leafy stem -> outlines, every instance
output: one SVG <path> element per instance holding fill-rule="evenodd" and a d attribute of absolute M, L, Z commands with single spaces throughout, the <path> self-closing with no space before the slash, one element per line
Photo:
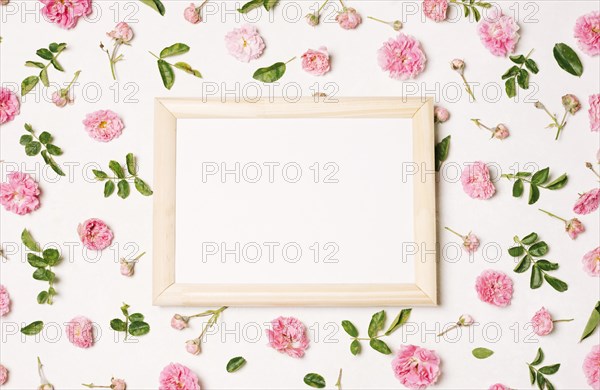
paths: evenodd
<path fill-rule="evenodd" d="M 27 260 L 30 265 L 36 269 L 32 276 L 35 280 L 42 281 L 47 281 L 49 285 L 48 290 L 41 291 L 37 296 L 37 302 L 40 304 L 53 304 L 53 297 L 57 294 L 54 285 L 56 276 L 52 269 L 52 267 L 57 265 L 61 260 L 61 256 L 58 250 L 53 248 L 50 248 L 43 250 L 35 240 L 27 229 L 24 229 L 21 235 L 21 242 L 32 252 L 27 254 Z"/>
<path fill-rule="evenodd" d="M 389 336 L 408 321 L 412 309 L 402 309 L 392 322 L 385 333 L 379 334 L 384 328 L 386 320 L 386 314 L 384 310 L 378 312 L 373 315 L 369 324 L 368 331 L 368 338 L 360 338 L 358 329 L 354 325 L 353 323 L 347 320 L 342 321 L 342 326 L 344 330 L 353 340 L 350 345 L 350 350 L 353 355 L 358 355 L 361 351 L 362 347 L 360 341 L 369 341 L 369 345 L 375 350 L 383 354 L 388 355 L 392 353 L 391 350 L 385 342 L 379 339 L 385 336 Z"/>
<path fill-rule="evenodd" d="M 543 188 L 549 190 L 557 190 L 562 188 L 568 183 L 568 177 L 566 173 L 551 181 L 550 180 L 550 169 L 547 167 L 534 173 L 528 172 L 518 172 L 515 174 L 503 174 L 500 176 L 509 180 L 514 180 L 513 188 L 512 191 L 513 197 L 521 197 L 524 191 L 524 182 L 529 184 L 530 187 L 528 204 L 533 204 L 537 202 L 540 195 L 539 188 Z"/>
<path fill-rule="evenodd" d="M 52 144 L 53 138 L 49 132 L 45 131 L 41 133 L 39 137 L 36 135 L 34 130 L 31 125 L 27 123 L 24 127 L 28 134 L 22 135 L 20 139 L 19 143 L 24 146 L 26 155 L 31 156 L 35 156 L 41 153 L 42 158 L 44 159 L 45 163 L 49 165 L 55 173 L 61 176 L 65 176 L 65 174 L 53 158 L 52 156 L 59 156 L 63 154 L 62 149 Z"/>
<path fill-rule="evenodd" d="M 126 163 L 127 175 L 119 162 L 112 160 L 109 163 L 109 168 L 114 174 L 114 176 L 109 176 L 106 172 L 99 170 L 93 170 L 96 180 L 101 181 L 106 181 L 104 189 L 104 197 L 108 197 L 112 195 L 117 187 L 117 195 L 123 199 L 126 199 L 130 194 L 130 182 L 132 181 L 137 191 L 144 196 L 151 196 L 153 192 L 149 185 L 138 176 L 136 160 L 132 153 L 128 153 L 126 156 Z"/>
<path fill-rule="evenodd" d="M 41 69 L 39 75 L 30 76 L 24 79 L 21 84 L 21 96 L 24 96 L 28 93 L 41 81 L 45 87 L 49 87 L 48 69 L 51 64 L 58 71 L 64 72 L 64 69 L 58 61 L 58 58 L 62 52 L 66 49 L 67 45 L 66 43 L 62 43 L 58 44 L 53 42 L 46 48 L 41 48 L 36 51 L 36 55 L 41 58 L 48 61 L 46 64 L 36 61 L 26 61 L 24 66 Z"/>
<path fill-rule="evenodd" d="M 492 7 L 491 4 L 486 2 L 471 0 L 450 0 L 450 3 L 458 4 L 463 6 L 464 12 L 465 17 L 468 17 L 472 12 L 477 23 L 481 19 L 481 15 L 477 7 L 486 8 Z"/>
<path fill-rule="evenodd" d="M 124 302 L 120 309 L 126 320 L 124 321 L 118 318 L 116 318 L 110 321 L 110 327 L 114 330 L 120 332 L 125 332 L 125 340 L 127 340 L 127 335 L 135 336 L 139 336 L 146 335 L 150 330 L 149 324 L 144 321 L 145 317 L 140 313 L 136 313 L 130 314 L 128 308 L 129 310 L 130 306 Z"/>
<path fill-rule="evenodd" d="M 508 97 L 512 98 L 516 96 L 516 89 L 517 83 L 520 88 L 525 89 L 529 89 L 529 71 L 536 75 L 539 71 L 539 69 L 536 62 L 532 59 L 530 57 L 534 50 L 533 49 L 529 51 L 527 55 L 513 55 L 508 58 L 515 64 L 502 75 L 502 80 L 505 80 L 505 89 Z"/>

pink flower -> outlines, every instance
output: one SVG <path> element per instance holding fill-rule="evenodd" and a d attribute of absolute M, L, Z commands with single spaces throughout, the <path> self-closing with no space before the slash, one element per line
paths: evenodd
<path fill-rule="evenodd" d="M 198 377 L 187 367 L 178 363 L 171 363 L 165 367 L 160 374 L 159 381 L 160 383 L 159 390 L 201 390 L 200 386 L 198 382 Z"/>
<path fill-rule="evenodd" d="M 594 132 L 600 131 L 600 94 L 596 94 L 594 95 L 590 95 L 589 100 L 590 107 L 588 112 L 590 124 L 590 130 Z"/>
<path fill-rule="evenodd" d="M 353 8 L 348 7 L 344 7 L 343 11 L 336 16 L 336 20 L 341 27 L 346 30 L 355 29 L 362 21 L 360 14 Z"/>
<path fill-rule="evenodd" d="M 440 22 L 446 20 L 447 16 L 448 0 L 423 0 L 423 11 L 426 17 L 436 22 Z"/>
<path fill-rule="evenodd" d="M 120 271 L 121 275 L 128 277 L 129 277 L 133 276 L 134 272 L 135 264 L 134 262 L 129 262 L 123 259 L 120 259 Z"/>
<path fill-rule="evenodd" d="M 230 54 L 240 61 L 247 62 L 259 58 L 262 54 L 265 48 L 265 44 L 256 27 L 247 24 L 239 28 L 234 29 L 225 36 L 225 44 Z"/>
<path fill-rule="evenodd" d="M 11 302 L 10 300 L 10 296 L 5 286 L 0 284 L 0 317 L 4 316 L 10 312 L 10 306 Z"/>
<path fill-rule="evenodd" d="M 17 95 L 12 92 L 8 89 L 0 86 L 0 124 L 3 124 L 13 120 L 20 112 L 20 103 Z"/>
<path fill-rule="evenodd" d="M 87 114 L 83 122 L 85 129 L 92 138 L 101 142 L 108 142 L 120 136 L 124 127 L 123 122 L 116 113 L 110 110 L 100 110 Z"/>
<path fill-rule="evenodd" d="M 54 92 L 52 95 L 52 102 L 58 107 L 63 107 L 67 105 L 68 104 L 72 104 L 73 100 L 69 97 L 68 93 L 64 96 L 61 90 L 58 91 Z"/>
<path fill-rule="evenodd" d="M 490 386 L 489 390 L 511 390 L 510 388 L 502 384 L 498 383 L 491 386 Z"/>
<path fill-rule="evenodd" d="M 392 367 L 395 375 L 401 384 L 411 389 L 425 389 L 436 382 L 440 374 L 440 359 L 435 351 L 423 348 L 413 345 L 402 345 L 399 350 L 396 357 L 392 362 Z"/>
<path fill-rule="evenodd" d="M 85 247 L 91 250 L 102 250 L 111 245 L 113 238 L 113 233 L 104 221 L 96 218 L 85 220 L 83 223 L 78 225 L 77 231 L 81 241 Z"/>
<path fill-rule="evenodd" d="M 188 327 L 188 323 L 189 319 L 190 318 L 182 316 L 178 314 L 176 314 L 172 317 L 171 322 L 171 327 L 177 330 L 181 330 Z"/>
<path fill-rule="evenodd" d="M 503 124 L 498 124 L 494 130 L 493 133 L 493 137 L 500 140 L 506 139 L 510 134 L 510 133 L 507 127 Z"/>
<path fill-rule="evenodd" d="M 123 379 L 113 378 L 111 380 L 111 390 L 126 390 L 126 383 Z"/>
<path fill-rule="evenodd" d="M 461 176 L 461 182 L 464 190 L 471 198 L 478 199 L 489 199 L 495 194 L 495 187 L 490 178 L 489 170 L 486 164 L 480 161 L 477 161 L 472 164 L 466 166 L 463 170 Z"/>
<path fill-rule="evenodd" d="M 107 33 L 107 36 L 111 38 L 122 42 L 127 43 L 131 41 L 133 37 L 133 31 L 129 25 L 125 22 L 119 22 L 113 30 Z"/>
<path fill-rule="evenodd" d="M 531 321 L 533 326 L 534 331 L 537 335 L 542 336 L 549 335 L 552 331 L 554 326 L 552 318 L 549 312 L 543 307 L 538 311 L 536 312 Z"/>
<path fill-rule="evenodd" d="M 575 239 L 579 236 L 578 235 L 584 232 L 585 232 L 585 228 L 583 224 L 579 219 L 575 218 L 572 219 L 568 221 L 567 221 L 565 225 L 565 229 L 571 239 Z"/>
<path fill-rule="evenodd" d="M 574 35 L 578 42 L 578 44 L 582 51 L 591 56 L 595 56 L 600 54 L 600 12 L 596 11 L 589 12 L 591 13 L 583 15 L 577 19 L 574 29 Z"/>
<path fill-rule="evenodd" d="M 0 385 L 3 385 L 7 382 L 8 378 L 8 371 L 4 366 L 0 364 Z"/>
<path fill-rule="evenodd" d="M 39 198 L 40 192 L 38 184 L 28 173 L 12 172 L 7 176 L 8 182 L 0 184 L 0 203 L 6 210 L 20 215 L 24 215 L 32 212 L 36 210 L 40 207 L 40 203 Z"/>
<path fill-rule="evenodd" d="M 586 253 L 581 261 L 583 262 L 585 271 L 591 276 L 600 276 L 600 247 L 598 247 Z"/>
<path fill-rule="evenodd" d="M 93 326 L 91 320 L 85 317 L 81 316 L 77 316 L 70 321 L 67 325 L 67 335 L 70 342 L 76 346 L 82 348 L 88 348 L 92 346 L 94 342 L 93 335 Z"/>
<path fill-rule="evenodd" d="M 296 358 L 303 357 L 309 345 L 309 340 L 306 327 L 301 321 L 294 317 L 279 317 L 271 322 L 272 329 L 268 329 L 266 332 L 269 339 L 269 345 L 273 348 L 280 352 Z"/>
<path fill-rule="evenodd" d="M 588 385 L 590 385 L 592 389 L 596 390 L 600 390 L 600 345 L 595 345 L 586 357 L 583 364 L 583 370 L 587 380 Z"/>
<path fill-rule="evenodd" d="M 190 3 L 190 4 L 184 11 L 184 19 L 193 24 L 201 23 L 202 19 L 202 18 L 200 14 L 200 8 L 195 6 L 194 3 Z"/>
<path fill-rule="evenodd" d="M 579 100 L 575 95 L 571 94 L 567 94 L 563 96 L 562 95 L 561 101 L 564 108 L 572 115 L 576 114 L 581 108 L 581 104 Z"/>
<path fill-rule="evenodd" d="M 588 214 L 594 211 L 598 208 L 600 201 L 600 189 L 596 188 L 585 193 L 577 200 L 572 210 L 577 214 Z"/>
<path fill-rule="evenodd" d="M 302 56 L 302 68 L 307 72 L 314 75 L 319 76 L 324 74 L 330 71 L 330 64 L 329 55 L 326 47 L 321 47 L 317 50 L 308 49 Z"/>
<path fill-rule="evenodd" d="M 442 123 L 446 122 L 449 118 L 450 114 L 448 110 L 446 108 L 439 106 L 435 106 L 434 109 L 434 122 L 438 123 Z"/>
<path fill-rule="evenodd" d="M 464 237 L 463 245 L 467 252 L 472 253 L 474 253 L 478 248 L 480 243 L 477 236 L 471 233 L 468 234 L 468 235 Z"/>
<path fill-rule="evenodd" d="M 480 300 L 487 303 L 497 306 L 502 307 L 508 306 L 511 302 L 513 291 L 513 282 L 506 274 L 498 271 L 491 270 L 487 270 L 477 277 L 476 284 L 476 289 Z"/>
<path fill-rule="evenodd" d="M 71 29 L 75 27 L 79 18 L 88 15 L 92 12 L 91 0 L 40 0 L 44 5 L 41 11 L 44 18 L 50 21 L 50 22 L 58 24 L 62 28 L 67 29 Z"/>
<path fill-rule="evenodd" d="M 489 19 L 484 18 L 479 24 L 478 31 L 480 38 L 485 47 L 493 54 L 497 56 L 505 56 L 514 52 L 515 47 L 520 37 L 518 33 L 519 27 L 512 17 L 502 14 L 502 12 L 494 9 L 490 12 Z"/>
<path fill-rule="evenodd" d="M 199 355 L 201 351 L 199 339 L 192 339 L 194 340 L 190 340 L 186 341 L 186 351 L 191 354 L 194 355 Z"/>
<path fill-rule="evenodd" d="M 414 78 L 424 70 L 426 61 L 425 55 L 421 49 L 420 44 L 414 37 L 400 33 L 396 39 L 390 39 L 378 50 L 378 62 L 383 71 L 388 71 L 391 78 L 404 80 L 410 78 Z"/>

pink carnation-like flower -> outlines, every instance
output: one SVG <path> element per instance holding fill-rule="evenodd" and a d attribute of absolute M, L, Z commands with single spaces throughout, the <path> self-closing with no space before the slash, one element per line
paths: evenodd
<path fill-rule="evenodd" d="M 501 11 L 494 10 L 490 13 L 489 18 L 484 18 L 479 24 L 477 29 L 481 40 L 485 47 L 493 54 L 497 56 L 505 56 L 514 52 L 515 47 L 520 37 L 518 33 L 519 27 L 511 16 L 504 15 Z"/>
<path fill-rule="evenodd" d="M 581 195 L 574 205 L 573 210 L 576 214 L 588 214 L 598 209 L 600 202 L 600 189 L 596 188 L 585 193 Z"/>
<path fill-rule="evenodd" d="M 271 322 L 272 329 L 268 329 L 266 333 L 269 339 L 269 346 L 270 346 L 280 352 L 296 358 L 303 357 L 309 345 L 309 340 L 306 327 L 301 321 L 294 317 L 279 317 Z"/>
<path fill-rule="evenodd" d="M 354 29 L 363 21 L 360 15 L 354 8 L 348 7 L 344 7 L 343 11 L 336 16 L 336 20 L 341 27 L 347 30 Z"/>
<path fill-rule="evenodd" d="M 511 302 L 513 291 L 513 282 L 505 273 L 492 270 L 485 270 L 476 280 L 476 289 L 480 300 L 487 303 L 497 306 L 502 307 L 508 306 Z"/>
<path fill-rule="evenodd" d="M 425 389 L 436 382 L 440 374 L 440 359 L 435 351 L 423 348 L 413 345 L 402 345 L 399 350 L 396 357 L 392 362 L 392 367 L 395 375 L 401 384 L 411 389 Z"/>
<path fill-rule="evenodd" d="M 595 56 L 600 54 L 600 12 L 596 11 L 593 11 L 589 13 L 581 16 L 577 20 L 574 29 L 574 35 L 578 42 L 578 44 L 582 51 L 591 56 Z"/>
<path fill-rule="evenodd" d="M 491 386 L 490 386 L 489 390 L 511 390 L 510 388 L 502 384 L 498 383 Z"/>
<path fill-rule="evenodd" d="M 308 49 L 302 56 L 302 68 L 307 72 L 314 75 L 319 76 L 324 74 L 330 71 L 330 61 L 328 51 L 326 47 L 321 47 L 317 50 Z"/>
<path fill-rule="evenodd" d="M 44 18 L 50 21 L 50 22 L 58 24 L 62 28 L 67 29 L 71 29 L 75 27 L 79 18 L 88 15 L 92 12 L 91 0 L 40 0 L 44 5 L 41 11 Z"/>
<path fill-rule="evenodd" d="M 81 316 L 77 316 L 70 321 L 67 325 L 67 335 L 70 342 L 76 346 L 82 348 L 88 348 L 92 346 L 94 342 L 93 333 L 93 326 L 92 322 L 88 318 Z"/>
<path fill-rule="evenodd" d="M 585 232 L 585 227 L 582 222 L 578 219 L 574 218 L 570 220 L 565 224 L 565 229 L 567 233 L 571 239 L 575 239 L 579 236 L 578 235 L 584 232 Z"/>
<path fill-rule="evenodd" d="M 598 247 L 586 253 L 581 261 L 583 262 L 585 271 L 591 276 L 600 276 L 600 247 Z"/>
<path fill-rule="evenodd" d="M 10 296 L 5 286 L 4 285 L 0 285 L 0 317 L 4 316 L 10 312 L 10 306 L 11 302 L 10 300 Z"/>
<path fill-rule="evenodd" d="M 24 215 L 32 212 L 36 210 L 40 207 L 40 203 L 39 198 L 40 192 L 38 184 L 28 173 L 12 172 L 7 176 L 8 182 L 4 183 L 0 183 L 0 203 L 6 210 L 20 215 Z"/>
<path fill-rule="evenodd" d="M 100 110 L 87 114 L 83 122 L 85 129 L 92 138 L 101 142 L 108 142 L 120 136 L 124 127 L 123 123 L 119 116 L 114 112 L 110 110 Z"/>
<path fill-rule="evenodd" d="M 258 32 L 257 28 L 246 23 L 244 26 L 234 29 L 225 36 L 225 44 L 230 54 L 240 61 L 247 62 L 259 58 L 262 54 L 266 46 L 261 36 Z"/>
<path fill-rule="evenodd" d="M 550 334 L 554 327 L 552 318 L 549 312 L 543 307 L 538 311 L 536 312 L 531 321 L 535 333 L 540 336 L 544 336 Z"/>
<path fill-rule="evenodd" d="M 477 161 L 472 164 L 466 166 L 463 170 L 461 176 L 461 182 L 464 190 L 471 198 L 478 199 L 489 199 L 495 194 L 495 187 L 490 178 L 489 170 L 486 164 L 480 161 Z"/>
<path fill-rule="evenodd" d="M 440 22 L 446 20 L 447 16 L 448 0 L 423 0 L 423 11 L 426 17 L 436 22 Z"/>
<path fill-rule="evenodd" d="M 8 122 L 13 120 L 20 112 L 20 102 L 16 94 L 12 92 L 8 89 L 0 86 L 0 125 Z"/>
<path fill-rule="evenodd" d="M 130 42 L 133 38 L 133 31 L 129 25 L 125 22 L 119 22 L 113 30 L 107 33 L 107 36 L 113 39 L 121 41 L 124 43 Z"/>
<path fill-rule="evenodd" d="M 600 390 L 600 345 L 595 345 L 586 357 L 583 364 L 583 370 L 587 380 L 588 385 L 590 385 L 592 389 L 596 390 Z"/>
<path fill-rule="evenodd" d="M 0 364 L 0 385 L 3 385 L 7 382 L 8 378 L 8 371 L 4 366 Z"/>
<path fill-rule="evenodd" d="M 590 107 L 588 111 L 589 118 L 590 124 L 590 130 L 594 132 L 600 131 L 600 94 L 589 95 L 589 103 Z"/>
<path fill-rule="evenodd" d="M 77 231 L 81 241 L 85 247 L 91 250 L 102 250 L 111 245 L 113 238 L 113 233 L 104 221 L 96 218 L 92 218 L 85 221 L 81 224 L 78 225 Z"/>
<path fill-rule="evenodd" d="M 123 379 L 113 378 L 111 380 L 111 390 L 126 390 L 126 383 Z"/>
<path fill-rule="evenodd" d="M 178 363 L 171 363 L 165 367 L 160 374 L 159 379 L 159 390 L 200 390 L 199 380 L 197 376 L 187 367 Z"/>
<path fill-rule="evenodd" d="M 420 44 L 414 37 L 400 33 L 396 38 L 392 38 L 385 42 L 378 52 L 378 62 L 381 68 L 385 71 L 389 71 L 390 77 L 403 80 L 416 77 L 425 69 L 426 58 L 424 53 L 421 49 Z"/>

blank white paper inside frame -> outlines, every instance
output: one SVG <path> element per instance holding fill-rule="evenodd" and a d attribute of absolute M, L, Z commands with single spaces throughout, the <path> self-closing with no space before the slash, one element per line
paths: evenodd
<path fill-rule="evenodd" d="M 413 240 L 413 192 L 412 177 L 403 179 L 403 164 L 412 161 L 412 132 L 410 119 L 189 119 L 179 120 L 177 130 L 176 245 L 176 283 L 252 283 L 414 283 L 414 263 L 402 261 L 402 245 Z"/>

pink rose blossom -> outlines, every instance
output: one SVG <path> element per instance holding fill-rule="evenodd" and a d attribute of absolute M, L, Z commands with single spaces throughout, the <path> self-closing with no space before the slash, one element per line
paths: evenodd
<path fill-rule="evenodd" d="M 244 26 L 234 29 L 225 36 L 225 44 L 230 54 L 240 61 L 247 62 L 259 58 L 262 54 L 266 46 L 261 36 L 258 32 L 257 28 L 246 23 Z"/>
<path fill-rule="evenodd" d="M 76 346 L 82 348 L 88 348 L 92 346 L 94 342 L 93 333 L 93 325 L 91 321 L 87 317 L 79 316 L 72 319 L 67 325 L 67 335 L 70 342 Z"/>
<path fill-rule="evenodd" d="M 113 238 L 113 233 L 103 220 L 93 218 L 85 221 L 81 224 L 78 225 L 77 231 L 82 242 L 85 247 L 91 250 L 102 250 L 111 245 Z"/>
<path fill-rule="evenodd" d="M 493 137 L 500 140 L 507 139 L 505 138 L 509 137 L 510 133 L 507 127 L 503 124 L 498 124 L 494 130 L 493 133 Z"/>
<path fill-rule="evenodd" d="M 189 319 L 190 318 L 182 316 L 178 314 L 176 314 L 172 317 L 171 322 L 171 327 L 177 330 L 181 330 L 188 327 L 188 323 Z"/>
<path fill-rule="evenodd" d="M 195 24 L 200 23 L 202 20 L 201 16 L 194 3 L 190 3 L 190 4 L 184 11 L 184 19 L 193 24 Z"/>
<path fill-rule="evenodd" d="M 518 33 L 519 27 L 512 17 L 502 14 L 502 12 L 494 9 L 490 13 L 489 18 L 484 18 L 479 24 L 477 29 L 481 40 L 485 47 L 493 54 L 497 56 L 505 56 L 514 52 L 515 47 L 520 37 Z"/>
<path fill-rule="evenodd" d="M 186 351 L 191 354 L 194 355 L 199 355 L 201 351 L 200 345 L 200 341 L 197 339 L 192 339 L 194 340 L 190 340 L 186 341 Z"/>
<path fill-rule="evenodd" d="M 464 190 L 471 198 L 478 199 L 489 199 L 495 194 L 495 187 L 490 178 L 489 170 L 486 164 L 480 161 L 477 161 L 472 164 L 466 166 L 463 170 L 461 176 L 461 182 Z"/>
<path fill-rule="evenodd" d="M 4 366 L 0 364 L 0 385 L 3 385 L 7 382 L 8 378 L 8 371 Z"/>
<path fill-rule="evenodd" d="M 584 214 L 588 214 L 594 211 L 598 208 L 600 201 L 600 189 L 596 188 L 585 193 L 581 195 L 574 205 L 573 210 L 575 213 L 580 215 Z"/>
<path fill-rule="evenodd" d="M 40 192 L 38 184 L 28 173 L 12 172 L 7 176 L 8 182 L 4 183 L 0 183 L 0 203 L 6 210 L 20 215 L 24 215 L 32 212 L 36 210 L 40 207 L 40 203 L 39 198 Z"/>
<path fill-rule="evenodd" d="M 423 348 L 413 345 L 402 345 L 399 350 L 395 358 L 392 362 L 392 367 L 395 375 L 402 385 L 410 389 L 417 389 L 422 390 L 435 383 L 440 375 L 440 359 L 435 351 Z"/>
<path fill-rule="evenodd" d="M 585 232 L 585 228 L 583 224 L 579 219 L 575 218 L 572 219 L 568 221 L 567 221 L 565 225 L 565 229 L 571 239 L 575 239 L 579 236 L 578 235 L 584 232 Z"/>
<path fill-rule="evenodd" d="M 44 5 L 41 11 L 44 18 L 50 21 L 50 22 L 58 24 L 62 28 L 67 29 L 71 29 L 75 27 L 79 18 L 88 15 L 92 12 L 91 0 L 40 0 Z"/>
<path fill-rule="evenodd" d="M 589 103 L 590 107 L 588 111 L 589 118 L 590 124 L 590 130 L 594 132 L 600 131 L 600 94 L 596 94 L 594 95 L 590 95 L 589 99 Z"/>
<path fill-rule="evenodd" d="M 280 352 L 296 358 L 303 357 L 309 345 L 309 340 L 306 327 L 301 321 L 294 317 L 279 317 L 271 322 L 272 329 L 268 329 L 266 332 L 269 339 L 269 346 L 270 346 Z"/>
<path fill-rule="evenodd" d="M 362 21 L 360 14 L 353 8 L 348 7 L 344 7 L 343 11 L 336 16 L 336 20 L 341 27 L 346 30 L 355 29 Z"/>
<path fill-rule="evenodd" d="M 468 234 L 468 235 L 464 237 L 463 247 L 465 248 L 467 252 L 472 253 L 476 252 L 480 244 L 479 240 L 477 236 L 471 233 Z"/>
<path fill-rule="evenodd" d="M 480 300 L 487 303 L 497 306 L 502 307 L 508 306 L 511 302 L 513 291 L 513 282 L 506 274 L 498 271 L 491 270 L 487 270 L 477 277 L 476 284 L 476 289 Z"/>
<path fill-rule="evenodd" d="M 595 345 L 586 357 L 583 364 L 583 370 L 587 380 L 588 385 L 595 390 L 600 390 L 600 345 Z"/>
<path fill-rule="evenodd" d="M 491 386 L 490 386 L 489 390 L 511 390 L 510 388 L 502 384 L 498 383 Z"/>
<path fill-rule="evenodd" d="M 390 77 L 403 80 L 416 77 L 425 69 L 426 58 L 424 53 L 421 49 L 420 44 L 414 37 L 401 33 L 394 39 L 390 39 L 378 50 L 378 62 L 381 68 L 385 71 L 389 71 Z"/>
<path fill-rule="evenodd" d="M 302 56 L 302 69 L 309 73 L 317 76 L 321 76 L 330 71 L 330 64 L 329 55 L 326 47 L 321 47 L 317 50 L 308 49 Z"/>
<path fill-rule="evenodd" d="M 446 108 L 439 106 L 435 106 L 434 109 L 434 122 L 438 123 L 442 123 L 446 122 L 449 118 L 450 114 L 448 110 Z"/>
<path fill-rule="evenodd" d="M 554 327 L 553 321 L 551 316 L 549 312 L 543 307 L 538 311 L 536 312 L 531 321 L 535 333 L 540 336 L 544 336 L 550 334 Z"/>
<path fill-rule="evenodd" d="M 113 378 L 111 380 L 111 390 L 126 390 L 126 383 L 123 379 Z"/>
<path fill-rule="evenodd" d="M 577 19 L 574 29 L 574 35 L 578 42 L 578 44 L 582 51 L 591 56 L 595 56 L 600 54 L 600 12 L 596 11 L 589 12 L 591 13 L 583 15 Z"/>
<path fill-rule="evenodd" d="M 5 286 L 4 285 L 0 285 L 0 317 L 3 317 L 10 312 L 10 306 L 11 302 L 10 300 L 10 296 Z"/>
<path fill-rule="evenodd" d="M 108 142 L 120 136 L 124 127 L 123 123 L 119 116 L 114 112 L 110 110 L 100 110 L 87 114 L 83 122 L 85 129 L 92 138 L 101 142 Z"/>
<path fill-rule="evenodd" d="M 125 22 L 119 22 L 113 30 L 107 33 L 107 36 L 113 39 L 126 43 L 130 42 L 133 38 L 133 31 L 129 25 Z"/>
<path fill-rule="evenodd" d="M 60 90 L 55 92 L 52 95 L 52 102 L 58 107 L 64 107 L 68 104 L 72 104 L 73 100 L 69 97 L 68 93 L 65 95 L 62 94 Z"/>
<path fill-rule="evenodd" d="M 135 263 L 128 262 L 121 259 L 120 262 L 120 271 L 121 275 L 128 277 L 129 277 L 133 276 L 134 272 L 134 265 Z"/>
<path fill-rule="evenodd" d="M 163 369 L 159 377 L 159 390 L 200 390 L 199 380 L 197 376 L 187 367 L 178 363 L 171 363 Z"/>
<path fill-rule="evenodd" d="M 423 0 L 423 11 L 426 17 L 436 22 L 440 22 L 446 20 L 447 16 L 448 0 Z"/>
<path fill-rule="evenodd" d="M 16 94 L 12 92 L 8 89 L 0 86 L 0 125 L 12 121 L 20 112 L 20 102 Z"/>
<path fill-rule="evenodd" d="M 600 247 L 598 247 L 586 253 L 581 261 L 583 262 L 585 271 L 591 276 L 600 276 Z"/>

